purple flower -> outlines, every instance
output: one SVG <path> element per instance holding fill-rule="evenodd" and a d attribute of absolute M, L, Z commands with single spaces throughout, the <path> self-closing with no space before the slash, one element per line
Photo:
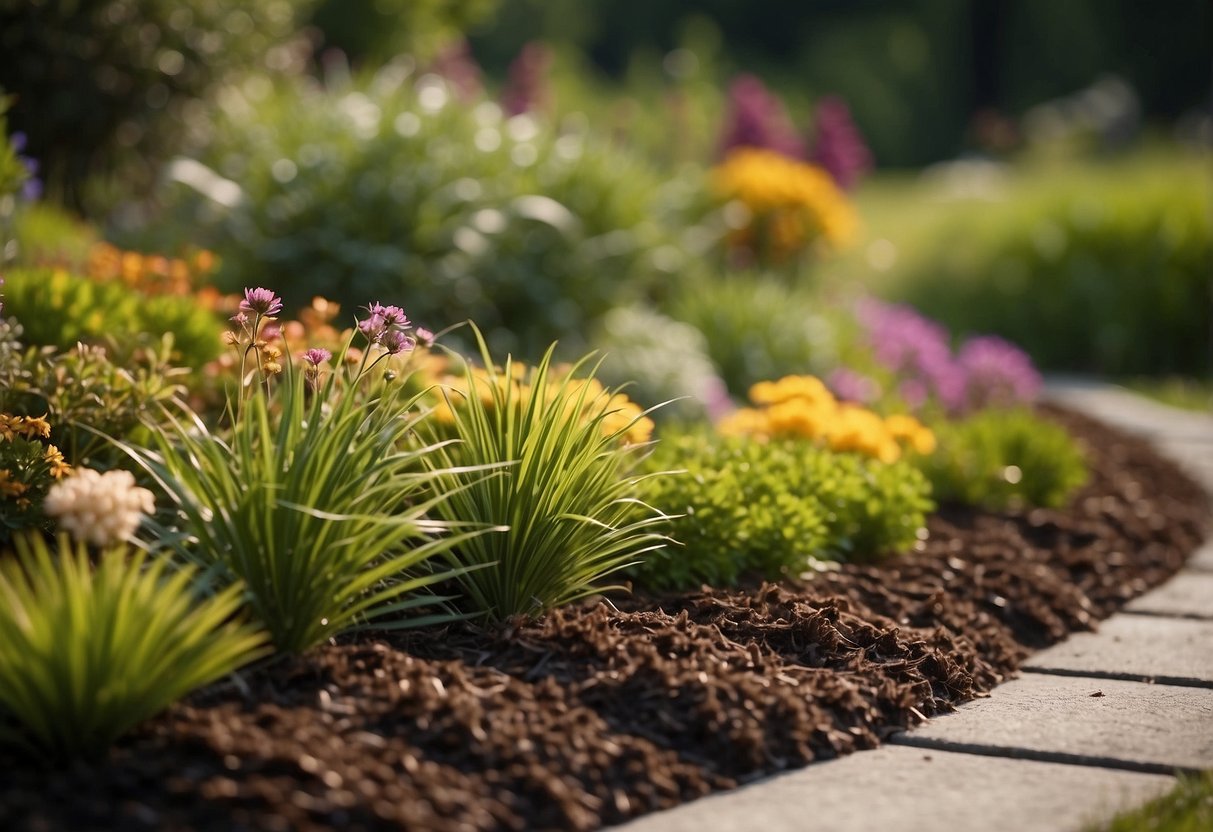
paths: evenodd
<path fill-rule="evenodd" d="M 545 108 L 550 97 L 548 76 L 553 60 L 553 52 L 547 45 L 539 42 L 531 42 L 524 45 L 517 57 L 510 64 L 508 70 L 508 79 L 501 95 L 501 104 L 504 111 L 509 116 Z"/>
<path fill-rule="evenodd" d="M 832 372 L 827 381 L 827 385 L 839 399 L 864 404 L 870 404 L 879 398 L 881 391 L 879 383 L 869 377 L 848 368 L 838 368 Z"/>
<path fill-rule="evenodd" d="M 427 329 L 422 327 L 417 327 L 414 332 L 417 341 L 423 346 L 428 347 L 433 346 L 435 339 L 434 333 Z"/>
<path fill-rule="evenodd" d="M 872 155 L 852 119 L 849 108 L 843 99 L 835 96 L 822 97 L 817 106 L 814 121 L 814 139 L 809 160 L 825 169 L 842 189 L 850 189 L 872 166 Z"/>
<path fill-rule="evenodd" d="M 399 307 L 395 306 L 384 306 L 378 303 L 373 303 L 367 309 L 368 313 L 372 319 L 378 317 L 382 325 L 389 327 L 397 327 L 404 328 L 409 326 L 410 322 L 403 310 Z"/>
<path fill-rule="evenodd" d="M 1016 346 L 996 336 L 977 336 L 966 341 L 959 350 L 957 361 L 966 373 L 965 406 L 972 408 L 1012 405 L 1031 401 L 1038 395 L 1042 380 L 1027 354 Z"/>
<path fill-rule="evenodd" d="M 27 145 L 27 135 L 22 131 L 15 131 L 9 138 L 9 142 L 14 152 L 21 153 Z"/>
<path fill-rule="evenodd" d="M 382 338 L 381 343 L 388 353 L 392 355 L 411 350 L 415 347 L 415 341 L 403 332 L 403 331 L 394 329 L 386 332 Z"/>
<path fill-rule="evenodd" d="M 230 318 L 230 321 L 240 326 L 245 326 L 249 320 L 248 315 L 244 312 L 239 312 Z"/>
<path fill-rule="evenodd" d="M 313 367 L 318 367 L 331 359 L 332 354 L 329 350 L 321 348 L 310 348 L 302 354 L 302 359 Z"/>
<path fill-rule="evenodd" d="M 729 107 L 721 141 L 721 155 L 737 147 L 754 147 L 772 150 L 792 158 L 803 159 L 805 154 L 804 144 L 794 129 L 782 103 L 755 75 L 743 74 L 733 81 L 729 90 Z"/>
<path fill-rule="evenodd" d="M 283 307 L 282 301 L 271 289 L 259 288 L 250 289 L 246 288 L 244 292 L 244 298 L 240 303 L 240 312 L 251 313 L 262 316 L 273 316 L 280 312 Z"/>

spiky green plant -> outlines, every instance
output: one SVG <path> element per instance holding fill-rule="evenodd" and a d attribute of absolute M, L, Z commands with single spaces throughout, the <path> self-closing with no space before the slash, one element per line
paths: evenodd
<path fill-rule="evenodd" d="M 349 380 L 337 369 L 313 390 L 298 367 L 289 367 L 270 393 L 257 384 L 238 410 L 230 440 L 210 430 L 187 411 L 155 436 L 155 451 L 126 448 L 163 488 L 177 512 L 172 521 L 148 522 L 155 536 L 182 556 L 203 565 L 222 582 L 239 579 L 247 586 L 250 605 L 280 651 L 301 652 L 340 632 L 372 624 L 380 628 L 415 626 L 451 617 L 428 608 L 449 600 L 420 590 L 453 575 L 420 568 L 429 559 L 486 530 L 431 518 L 449 496 L 434 487 L 452 473 L 422 464 L 441 448 L 420 445 L 411 438 L 425 416 L 414 398 L 405 398 L 403 382 L 381 385 L 368 395 L 362 382 L 369 368 Z M 485 474 L 481 471 L 461 471 L 469 485 Z"/>
<path fill-rule="evenodd" d="M 195 569 L 189 566 L 169 573 L 167 560 L 118 548 L 102 553 L 94 569 L 84 546 L 60 537 L 54 554 L 42 536 L 17 537 L 15 556 L 0 557 L 0 741 L 52 759 L 99 755 L 121 735 L 191 691 L 225 676 L 265 653 L 266 635 L 235 617 L 242 604 L 242 588 L 238 583 L 204 599 L 194 595 Z"/>
<path fill-rule="evenodd" d="M 457 470 L 444 476 L 452 497 L 434 508 L 437 514 L 451 522 L 474 522 L 508 527 L 504 533 L 462 540 L 448 555 L 453 564 L 466 571 L 457 578 L 470 609 L 496 620 L 518 615 L 532 615 L 601 590 L 600 581 L 668 540 L 653 528 L 668 518 L 644 506 L 638 512 L 632 462 L 644 446 L 624 442 L 626 435 L 645 414 L 619 419 L 618 400 L 593 382 L 593 369 L 586 373 L 588 357 L 557 377 L 550 368 L 554 345 L 518 385 L 513 382 L 518 367 L 508 357 L 502 369 L 497 371 L 479 330 L 474 331 L 486 370 L 479 382 L 474 372 L 466 372 L 467 393 L 446 392 L 457 443 L 444 447 L 427 461 Z M 513 462 L 500 477 L 484 478 L 459 472 L 460 467 Z"/>

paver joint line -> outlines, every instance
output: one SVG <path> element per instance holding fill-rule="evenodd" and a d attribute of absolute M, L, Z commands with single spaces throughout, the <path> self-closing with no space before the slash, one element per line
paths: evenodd
<path fill-rule="evenodd" d="M 1147 675 L 1115 671 L 1076 670 L 1064 668 L 1023 666 L 1019 669 L 1024 673 L 1082 678 L 1115 680 L 1174 686 L 1213 689 L 1213 682 L 1197 678 L 1165 675 Z"/>
<path fill-rule="evenodd" d="M 1213 621 L 1213 616 L 1193 613 L 1179 612 L 1167 612 L 1159 610 L 1145 609 L 1130 609 L 1126 607 L 1118 611 L 1118 614 L 1131 616 L 1208 622 Z"/>
<path fill-rule="evenodd" d="M 903 732 L 890 737 L 887 743 L 917 748 L 961 753 L 1007 759 L 1057 763 L 1094 768 L 1167 775 L 1201 775 L 1204 768 L 1137 761 L 1090 755 L 1072 754 L 1064 752 L 1034 750 L 1007 746 L 985 745 L 926 738 Z"/>

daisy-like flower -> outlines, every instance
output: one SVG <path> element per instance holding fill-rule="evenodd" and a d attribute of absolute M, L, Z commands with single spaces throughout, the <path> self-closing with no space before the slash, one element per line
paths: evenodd
<path fill-rule="evenodd" d="M 264 288 L 245 288 L 244 293 L 244 298 L 240 303 L 239 308 L 241 312 L 254 314 L 262 316 L 272 316 L 281 312 L 283 305 L 281 300 L 272 290 Z"/>
<path fill-rule="evenodd" d="M 151 492 L 136 485 L 134 478 L 130 472 L 120 470 L 110 471 L 103 474 L 91 469 L 80 469 L 77 473 L 53 485 L 48 492 L 43 504 L 46 514 L 57 519 L 60 526 L 75 538 L 102 547 L 126 541 L 132 537 L 145 516 L 154 512 L 154 498 Z"/>

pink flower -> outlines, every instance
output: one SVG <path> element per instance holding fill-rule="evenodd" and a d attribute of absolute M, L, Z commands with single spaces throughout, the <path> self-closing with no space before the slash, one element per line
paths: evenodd
<path fill-rule="evenodd" d="M 246 289 L 244 291 L 244 298 L 240 303 L 239 308 L 241 312 L 254 314 L 262 316 L 272 316 L 277 314 L 282 310 L 283 306 L 281 299 L 270 289 L 262 288 Z"/>

